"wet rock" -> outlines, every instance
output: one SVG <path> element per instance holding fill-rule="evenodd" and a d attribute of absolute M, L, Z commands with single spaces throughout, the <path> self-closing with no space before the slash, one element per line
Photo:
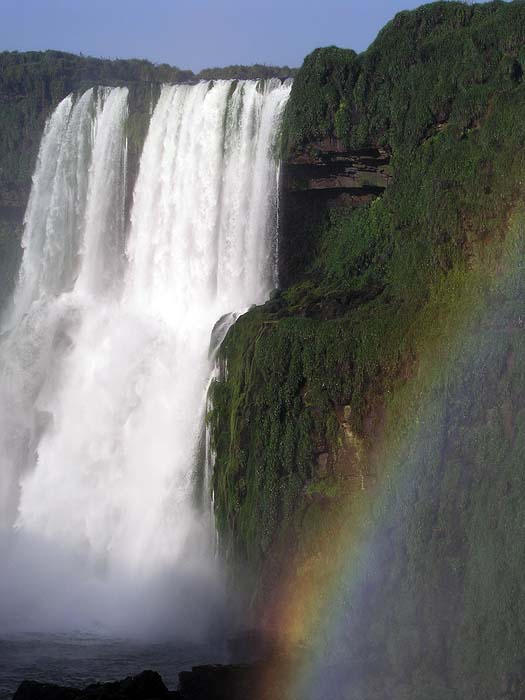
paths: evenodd
<path fill-rule="evenodd" d="M 23 681 L 18 688 L 13 697 L 13 700 L 73 700 L 79 696 L 82 691 L 76 688 L 65 687 L 53 684 L 46 683 L 42 683 L 35 681 Z"/>
<path fill-rule="evenodd" d="M 169 692 L 159 674 L 153 671 L 147 670 L 135 676 L 128 677 L 120 681 L 92 684 L 83 689 L 74 688 L 33 681 L 23 681 L 13 696 L 13 700 L 158 700 L 163 699 L 178 700 L 181 696 L 176 692 Z"/>
<path fill-rule="evenodd" d="M 191 671 L 179 673 L 179 692 L 182 700 L 246 700 L 256 697 L 259 680 L 258 668 L 253 665 L 237 665 L 221 666 L 209 665 L 194 667 Z"/>

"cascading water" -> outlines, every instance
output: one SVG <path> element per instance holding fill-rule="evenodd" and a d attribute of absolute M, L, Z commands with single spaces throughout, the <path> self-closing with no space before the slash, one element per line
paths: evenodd
<path fill-rule="evenodd" d="M 0 486 L 1 524 L 5 533 L 2 558 L 9 572 L 0 582 L 0 596 L 8 609 L 0 608 L 0 625 L 43 626 L 124 629 L 165 617 L 162 598 L 179 624 L 200 590 L 207 599 L 216 597 L 217 565 L 209 554 L 209 521 L 194 509 L 194 475 L 205 410 L 207 385 L 212 368 L 208 352 L 211 332 L 218 318 L 263 301 L 274 283 L 278 165 L 275 154 L 279 122 L 291 86 L 274 80 L 203 83 L 193 86 L 164 86 L 152 116 L 135 187 L 130 226 L 126 242 L 124 206 L 125 201 L 127 90 L 122 88 L 90 90 L 76 101 L 70 95 L 56 108 L 44 132 L 25 222 L 23 262 L 12 305 L 4 319 L 0 348 Z"/>

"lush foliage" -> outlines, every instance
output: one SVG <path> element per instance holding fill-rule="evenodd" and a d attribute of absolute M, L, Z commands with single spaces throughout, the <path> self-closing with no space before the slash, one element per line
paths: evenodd
<path fill-rule="evenodd" d="M 288 149 L 326 135 L 338 135 L 350 146 L 384 143 L 392 147 L 414 145 L 430 135 L 438 125 L 452 119 L 471 126 L 485 109 L 496 82 L 507 84 L 520 81 L 523 73 L 525 24 L 522 0 L 507 3 L 497 0 L 489 3 L 469 5 L 461 2 L 436 2 L 413 11 L 400 12 L 380 33 L 368 50 L 359 56 L 352 51 L 333 47 L 315 51 L 306 58 L 295 82 L 285 121 L 285 142 Z"/>
<path fill-rule="evenodd" d="M 298 69 L 292 69 L 287 66 L 279 67 L 262 64 L 255 64 L 250 66 L 242 65 L 235 65 L 223 67 L 209 68 L 201 71 L 196 75 L 196 79 L 203 80 L 234 79 L 242 80 L 259 79 L 279 78 L 283 80 L 294 76 Z"/>
<path fill-rule="evenodd" d="M 211 420 L 217 454 L 215 489 L 218 522 L 223 542 L 235 562 L 256 572 L 258 592 L 267 595 L 277 572 L 289 567 L 293 552 L 296 587 L 329 579 L 334 553 L 320 534 L 343 520 L 351 534 L 368 524 L 355 546 L 352 579 L 366 581 L 345 594 L 341 649 L 353 651 L 354 666 L 343 659 L 354 697 L 494 697 L 503 676 L 519 661 L 525 632 L 522 589 L 525 443 L 522 430 L 525 390 L 523 330 L 524 189 L 525 157 L 525 87 L 522 83 L 525 37 L 525 2 L 474 4 L 439 2 L 397 16 L 362 56 L 332 48 L 312 53 L 297 76 L 286 116 L 285 145 L 289 149 L 334 134 L 351 147 L 381 144 L 392 152 L 393 182 L 382 197 L 359 208 L 327 209 L 316 236 L 317 247 L 302 280 L 238 320 L 222 347 L 223 380 L 214 386 Z M 374 555 L 364 562 L 361 538 L 368 538 Z"/>

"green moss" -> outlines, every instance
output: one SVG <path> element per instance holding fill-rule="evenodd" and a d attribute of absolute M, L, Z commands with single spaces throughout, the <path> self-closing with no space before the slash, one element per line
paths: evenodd
<path fill-rule="evenodd" d="M 285 131 L 288 150 L 335 133 L 350 147 L 382 144 L 390 150 L 393 180 L 382 197 L 359 208 L 327 209 L 309 240 L 315 241 L 309 266 L 300 280 L 266 304 L 241 317 L 225 338 L 220 359 L 229 370 L 213 388 L 215 408 L 212 419 L 217 458 L 214 480 L 219 528 L 236 562 L 248 563 L 264 596 L 265 571 L 271 571 L 271 586 L 275 586 L 275 571 L 295 557 L 299 580 L 331 571 L 330 552 L 319 545 L 321 532 L 333 533 L 343 507 L 345 524 L 358 543 L 347 545 L 354 583 L 341 597 L 352 602 L 334 613 L 341 621 L 341 661 L 356 697 L 374 697 L 373 679 L 381 678 L 396 697 L 494 697 L 507 671 L 519 661 L 525 628 L 522 612 L 525 607 L 519 570 L 523 570 L 524 434 L 525 359 L 523 337 L 525 218 L 523 208 L 525 161 L 525 92 L 520 72 L 525 34 L 525 2 L 479 4 L 439 2 L 396 17 L 362 56 L 332 48 L 312 53 L 298 74 L 287 111 Z M 341 413 L 364 445 L 363 465 L 350 455 L 335 467 L 344 440 Z M 378 486 L 360 491 L 351 478 L 358 471 L 376 478 Z M 360 676 L 348 659 L 366 660 L 368 672 Z M 320 468 L 318 454 L 329 453 L 330 474 Z"/>
<path fill-rule="evenodd" d="M 316 481 L 310 481 L 305 490 L 305 495 L 312 498 L 333 499 L 341 498 L 342 493 L 342 486 L 340 480 L 337 478 L 332 477 L 330 478 L 320 479 Z"/>
<path fill-rule="evenodd" d="M 333 129 L 331 127 L 337 116 L 338 124 L 343 128 L 342 116 L 347 110 L 345 98 L 347 87 L 356 80 L 358 72 L 358 58 L 354 51 L 332 47 L 324 49 L 317 49 L 305 59 L 302 67 L 295 77 L 292 93 L 292 98 L 288 104 L 283 128 L 284 144 L 291 146 L 307 140 L 312 141 L 325 136 Z"/>
<path fill-rule="evenodd" d="M 354 147 L 375 143 L 406 147 L 407 142 L 417 143 L 427 137 L 430 129 L 451 119 L 467 127 L 484 111 L 488 97 L 494 90 L 519 83 L 522 78 L 523 44 L 525 36 L 524 8 L 521 0 L 508 3 L 499 1 L 470 5 L 460 2 L 436 2 L 411 12 L 400 12 L 381 32 L 367 51 L 358 56 L 352 51 L 333 47 L 318 49 L 307 57 L 295 81 L 285 118 L 285 146 L 289 151 L 304 142 L 335 134 Z M 463 99 L 457 100 L 462 93 L 466 93 Z"/>

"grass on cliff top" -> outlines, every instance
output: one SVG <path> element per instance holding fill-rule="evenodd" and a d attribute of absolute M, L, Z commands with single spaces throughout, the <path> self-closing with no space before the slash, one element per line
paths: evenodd
<path fill-rule="evenodd" d="M 498 1 L 471 5 L 460 2 L 436 2 L 411 11 L 401 12 L 383 28 L 368 50 L 358 56 L 353 50 L 332 47 L 316 50 L 307 57 L 296 77 L 285 115 L 283 143 L 287 153 L 304 143 L 331 135 L 340 137 L 350 147 L 379 144 L 406 149 L 417 145 L 439 125 L 451 119 L 472 125 L 485 110 L 488 98 L 498 87 L 521 81 L 525 59 L 525 3 L 521 0 L 509 2 Z"/>

